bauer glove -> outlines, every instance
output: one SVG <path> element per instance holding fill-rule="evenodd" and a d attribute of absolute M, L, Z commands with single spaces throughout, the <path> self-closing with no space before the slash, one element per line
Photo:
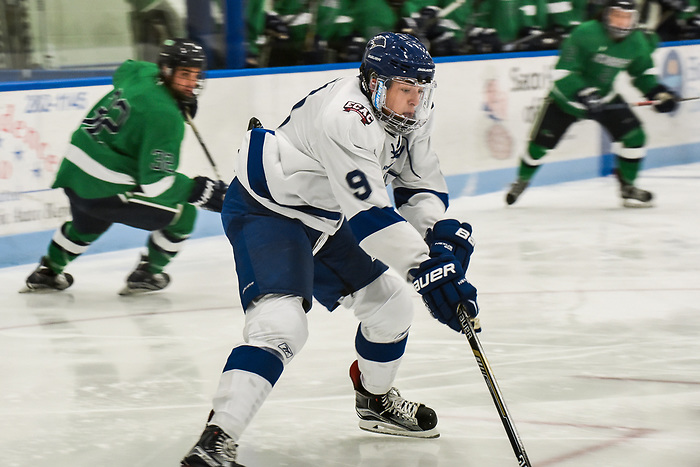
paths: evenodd
<path fill-rule="evenodd" d="M 420 293 L 425 304 L 434 318 L 458 332 L 463 332 L 457 314 L 458 305 L 464 305 L 469 317 L 473 318 L 477 316 L 479 309 L 477 303 L 477 289 L 467 281 L 463 269 L 453 255 L 445 254 L 440 256 L 426 260 L 416 268 L 410 270 L 410 274 L 414 278 L 413 283 L 415 290 Z"/>
<path fill-rule="evenodd" d="M 472 236 L 472 228 L 470 224 L 466 223 L 461 223 L 455 219 L 444 219 L 435 223 L 433 227 L 428 229 L 425 238 L 430 250 L 429 255 L 433 258 L 444 254 L 453 255 L 459 263 L 465 272 L 468 268 L 471 256 L 474 250 L 475 243 Z"/>

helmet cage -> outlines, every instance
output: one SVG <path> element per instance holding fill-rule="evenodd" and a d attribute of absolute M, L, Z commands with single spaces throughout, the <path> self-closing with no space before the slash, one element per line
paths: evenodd
<path fill-rule="evenodd" d="M 379 76 L 374 73 L 371 94 L 371 101 L 373 109 L 378 119 L 384 123 L 389 130 L 400 134 L 405 134 L 420 128 L 428 121 L 433 103 L 433 94 L 437 84 L 433 81 L 422 83 L 415 79 L 411 78 Z M 386 105 L 388 89 L 395 83 L 399 83 L 419 88 L 420 98 L 419 102 L 415 109 L 413 116 L 407 116 L 397 112 L 390 108 Z"/>
<path fill-rule="evenodd" d="M 158 64 L 163 82 L 167 85 L 176 96 L 178 100 L 185 102 L 195 102 L 204 87 L 204 72 L 206 68 L 206 56 L 201 45 L 192 40 L 184 39 L 170 39 L 165 41 L 163 46 L 159 54 Z M 177 67 L 184 68 L 196 68 L 200 69 L 195 86 L 192 92 L 194 96 L 187 96 L 172 88 L 172 79 Z"/>
<path fill-rule="evenodd" d="M 638 22 L 639 14 L 631 1 L 623 0 L 612 0 L 606 8 L 604 12 L 604 24 L 610 36 L 614 39 L 622 39 L 628 36 L 633 30 L 637 28 Z M 609 16 L 613 10 L 630 13 L 631 15 L 630 21 L 627 27 L 616 26 L 611 24 Z"/>
<path fill-rule="evenodd" d="M 360 69 L 361 89 L 370 101 L 375 115 L 380 122 L 384 123 L 388 130 L 399 133 L 407 133 L 421 127 L 426 123 L 432 107 L 433 92 L 435 87 L 434 81 L 435 65 L 431 56 L 423 44 L 412 35 L 388 32 L 379 34 L 371 39 L 367 44 Z M 420 102 L 412 116 L 403 115 L 386 106 L 387 93 L 392 83 L 398 82 L 422 88 Z"/>

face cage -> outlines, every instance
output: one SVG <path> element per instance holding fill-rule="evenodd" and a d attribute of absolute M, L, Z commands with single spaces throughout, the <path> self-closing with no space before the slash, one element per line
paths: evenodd
<path fill-rule="evenodd" d="M 422 83 L 410 78 L 397 78 L 377 77 L 376 82 L 375 89 L 372 93 L 372 104 L 376 115 L 389 129 L 400 134 L 406 134 L 422 127 L 428 120 L 432 106 L 434 90 L 438 84 L 434 81 L 427 83 Z M 421 88 L 422 92 L 421 98 L 419 103 L 415 109 L 415 114 L 413 118 L 398 113 L 386 106 L 387 92 L 392 80 L 405 84 Z"/>
<path fill-rule="evenodd" d="M 606 10 L 605 16 L 605 25 L 610 35 L 613 39 L 622 39 L 628 36 L 637 26 L 639 14 L 636 10 L 628 10 L 617 7 L 611 7 Z M 610 11 L 614 9 L 621 11 L 631 12 L 632 13 L 630 21 L 630 25 L 626 28 L 617 27 L 610 24 L 609 17 Z"/>
<path fill-rule="evenodd" d="M 198 77 L 196 83 L 195 87 L 194 87 L 192 92 L 195 100 L 197 99 L 203 90 L 205 81 L 204 74 L 205 73 L 201 72 Z"/>
<path fill-rule="evenodd" d="M 191 96 L 186 96 L 173 88 L 172 83 L 175 68 L 171 67 L 164 67 L 164 71 L 161 75 L 163 83 L 177 96 L 177 100 L 187 103 L 191 103 L 196 102 L 204 87 L 205 78 L 204 75 L 204 71 L 200 72 L 197 79 L 196 84 L 192 91 L 193 95 Z"/>

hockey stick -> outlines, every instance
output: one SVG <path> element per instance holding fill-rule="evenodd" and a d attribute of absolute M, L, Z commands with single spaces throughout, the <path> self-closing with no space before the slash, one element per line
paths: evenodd
<path fill-rule="evenodd" d="M 218 170 L 217 166 L 212 157 L 205 144 L 192 119 L 192 118 L 187 110 L 185 110 L 184 114 L 188 123 L 192 129 L 209 162 L 212 168 L 214 173 L 218 180 L 223 180 Z"/>
<path fill-rule="evenodd" d="M 630 106 L 637 107 L 654 105 L 659 103 L 662 101 L 654 100 L 645 100 L 647 101 L 642 101 L 630 104 Z M 698 97 L 694 97 L 682 98 L 676 99 L 676 102 L 682 102 L 700 99 L 700 96 L 696 96 Z"/>
<path fill-rule="evenodd" d="M 484 354 L 483 349 L 465 309 L 461 304 L 457 310 L 458 318 L 463 331 L 468 340 L 479 367 L 485 380 L 490 393 L 498 411 L 503 425 L 510 441 L 513 450 L 518 461 L 518 466 L 523 467 L 532 467 L 523 444 L 516 430 L 490 366 Z"/>
<path fill-rule="evenodd" d="M 460 7 L 464 4 L 466 0 L 454 0 L 452 3 L 439 10 L 439 11 L 435 17 L 429 19 L 427 23 L 423 25 L 419 30 L 423 32 L 428 31 L 440 20 L 445 17 L 449 15 Z"/>
<path fill-rule="evenodd" d="M 455 0 L 449 5 L 441 9 L 437 16 L 439 17 L 437 18 L 443 18 L 447 16 L 464 4 L 466 0 Z"/>
<path fill-rule="evenodd" d="M 311 17 L 309 25 L 305 35 L 304 44 L 304 52 L 309 53 L 313 51 L 314 46 L 317 27 L 319 9 L 320 5 L 320 0 L 311 0 L 308 6 Z"/>
<path fill-rule="evenodd" d="M 518 47 L 522 44 L 526 43 L 536 38 L 552 38 L 552 33 L 547 32 L 543 31 L 539 31 L 503 44 L 502 48 L 504 52 L 510 52 L 517 51 Z"/>
<path fill-rule="evenodd" d="M 604 107 L 604 110 L 614 110 L 623 109 L 629 107 L 637 107 L 652 106 L 660 103 L 662 101 L 654 100 L 647 100 L 631 103 L 625 103 L 608 105 Z M 675 99 L 679 103 L 682 102 L 696 100 L 700 99 L 700 95 L 696 97 L 691 97 Z"/>

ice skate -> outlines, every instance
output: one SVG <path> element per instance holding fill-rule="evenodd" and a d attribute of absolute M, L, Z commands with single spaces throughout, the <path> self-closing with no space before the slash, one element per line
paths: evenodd
<path fill-rule="evenodd" d="M 147 292 L 162 290 L 169 284 L 170 280 L 169 275 L 163 272 L 159 273 L 152 273 L 148 271 L 148 256 L 142 255 L 139 263 L 136 268 L 128 277 L 126 281 L 126 286 L 118 293 L 123 296 L 146 293 Z"/>
<path fill-rule="evenodd" d="M 623 200 L 623 206 L 628 207 L 652 207 L 653 194 L 649 191 L 638 188 L 631 184 L 621 182 L 621 196 Z"/>
<path fill-rule="evenodd" d="M 181 466 L 186 467 L 244 467 L 236 462 L 237 452 L 237 445 L 233 439 L 225 433 L 222 429 L 215 425 L 208 425 L 205 429 L 197 443 L 181 462 Z"/>
<path fill-rule="evenodd" d="M 356 394 L 356 411 L 360 419 L 359 426 L 362 430 L 386 434 L 423 438 L 435 438 L 440 436 L 436 428 L 437 422 L 437 417 L 434 410 L 420 403 L 408 401 L 402 398 L 398 390 L 394 388 L 382 395 L 372 395 L 362 386 L 358 362 L 356 361 L 350 366 L 350 374 Z"/>
<path fill-rule="evenodd" d="M 39 265 L 26 280 L 26 287 L 20 290 L 20 293 L 53 292 L 63 290 L 71 286 L 74 282 L 72 275 L 65 273 L 55 273 L 48 265 L 48 261 L 46 257 L 42 257 Z"/>
<path fill-rule="evenodd" d="M 519 179 L 512 183 L 508 192 L 506 196 L 506 204 L 510 205 L 514 204 L 520 196 L 529 185 L 529 181 L 525 181 Z"/>

